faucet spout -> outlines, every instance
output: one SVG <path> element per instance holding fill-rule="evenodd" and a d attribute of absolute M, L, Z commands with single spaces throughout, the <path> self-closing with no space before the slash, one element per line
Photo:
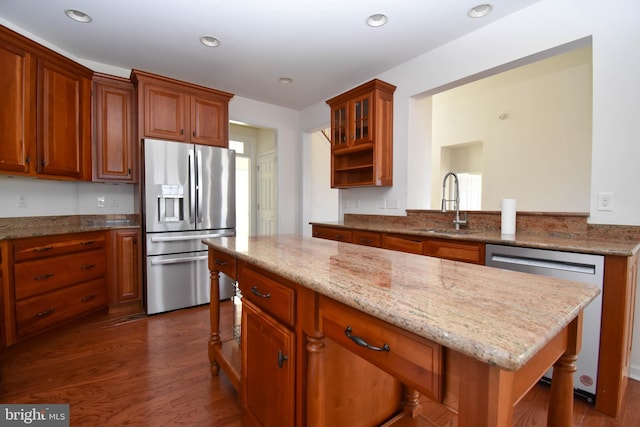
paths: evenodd
<path fill-rule="evenodd" d="M 459 183 L 457 175 L 453 172 L 448 172 L 443 179 L 443 194 L 441 206 L 441 210 L 443 213 L 448 211 L 447 207 L 447 203 L 453 202 L 456 213 L 455 219 L 452 221 L 455 225 L 456 230 L 460 230 L 460 225 L 464 225 L 467 224 L 467 216 L 465 212 L 464 219 L 460 219 L 459 200 Z M 446 186 L 448 178 L 453 178 L 454 190 L 454 199 L 447 199 Z"/>

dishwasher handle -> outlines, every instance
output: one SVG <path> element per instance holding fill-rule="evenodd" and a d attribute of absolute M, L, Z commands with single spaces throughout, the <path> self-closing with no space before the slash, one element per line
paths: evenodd
<path fill-rule="evenodd" d="M 576 273 L 595 275 L 596 273 L 596 266 L 591 264 L 584 264 L 567 262 L 547 259 L 541 259 L 529 257 L 517 256 L 493 253 L 490 258 L 492 262 L 508 264 L 515 266 L 521 266 L 541 268 L 559 270 Z"/>

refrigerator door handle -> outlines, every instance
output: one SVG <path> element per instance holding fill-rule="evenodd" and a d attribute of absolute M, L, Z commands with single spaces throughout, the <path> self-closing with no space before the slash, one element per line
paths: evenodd
<path fill-rule="evenodd" d="M 207 255 L 202 256 L 192 257 L 184 257 L 168 259 L 160 259 L 156 260 L 156 259 L 151 260 L 151 265 L 158 265 L 175 264 L 182 263 L 195 262 L 209 259 Z"/>
<path fill-rule="evenodd" d="M 166 237 L 159 236 L 155 236 L 150 238 L 151 243 L 167 242 L 182 241 L 195 240 L 199 240 L 218 237 L 232 236 L 234 235 L 227 232 L 218 233 L 204 234 L 189 236 L 164 236 Z"/>
<path fill-rule="evenodd" d="M 196 202 L 195 198 L 197 197 L 196 184 L 195 156 L 194 150 L 189 150 L 188 158 L 189 160 L 189 219 L 189 223 L 194 223 L 196 219 L 195 216 L 196 212 L 195 211 Z"/>
<path fill-rule="evenodd" d="M 202 163 L 202 152 L 199 148 L 196 153 L 197 165 L 197 183 L 196 187 L 197 201 L 197 222 L 202 224 L 203 212 L 203 179 L 202 172 L 203 174 Z"/>

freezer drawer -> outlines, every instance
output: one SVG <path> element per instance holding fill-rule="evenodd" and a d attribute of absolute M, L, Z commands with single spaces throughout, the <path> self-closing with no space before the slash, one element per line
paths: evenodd
<path fill-rule="evenodd" d="M 209 303 L 210 299 L 210 287 L 207 251 L 193 253 L 169 255 L 146 256 L 146 292 L 147 314 L 154 314 Z M 235 294 L 234 282 L 227 276 L 220 274 L 220 300 L 227 299 Z"/>

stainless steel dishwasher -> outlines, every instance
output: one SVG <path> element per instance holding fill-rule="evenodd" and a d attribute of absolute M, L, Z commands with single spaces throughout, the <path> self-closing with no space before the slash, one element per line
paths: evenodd
<path fill-rule="evenodd" d="M 600 255 L 586 254 L 491 244 L 486 244 L 485 261 L 486 265 L 503 269 L 529 273 L 574 281 L 598 286 L 602 293 L 585 308 L 583 318 L 583 332 L 582 347 L 577 360 L 577 370 L 574 374 L 574 390 L 576 394 L 585 397 L 589 402 L 594 402 L 596 397 L 596 387 L 600 341 L 600 335 L 604 258 Z M 552 368 L 545 374 L 545 378 L 548 382 L 551 378 Z"/>

